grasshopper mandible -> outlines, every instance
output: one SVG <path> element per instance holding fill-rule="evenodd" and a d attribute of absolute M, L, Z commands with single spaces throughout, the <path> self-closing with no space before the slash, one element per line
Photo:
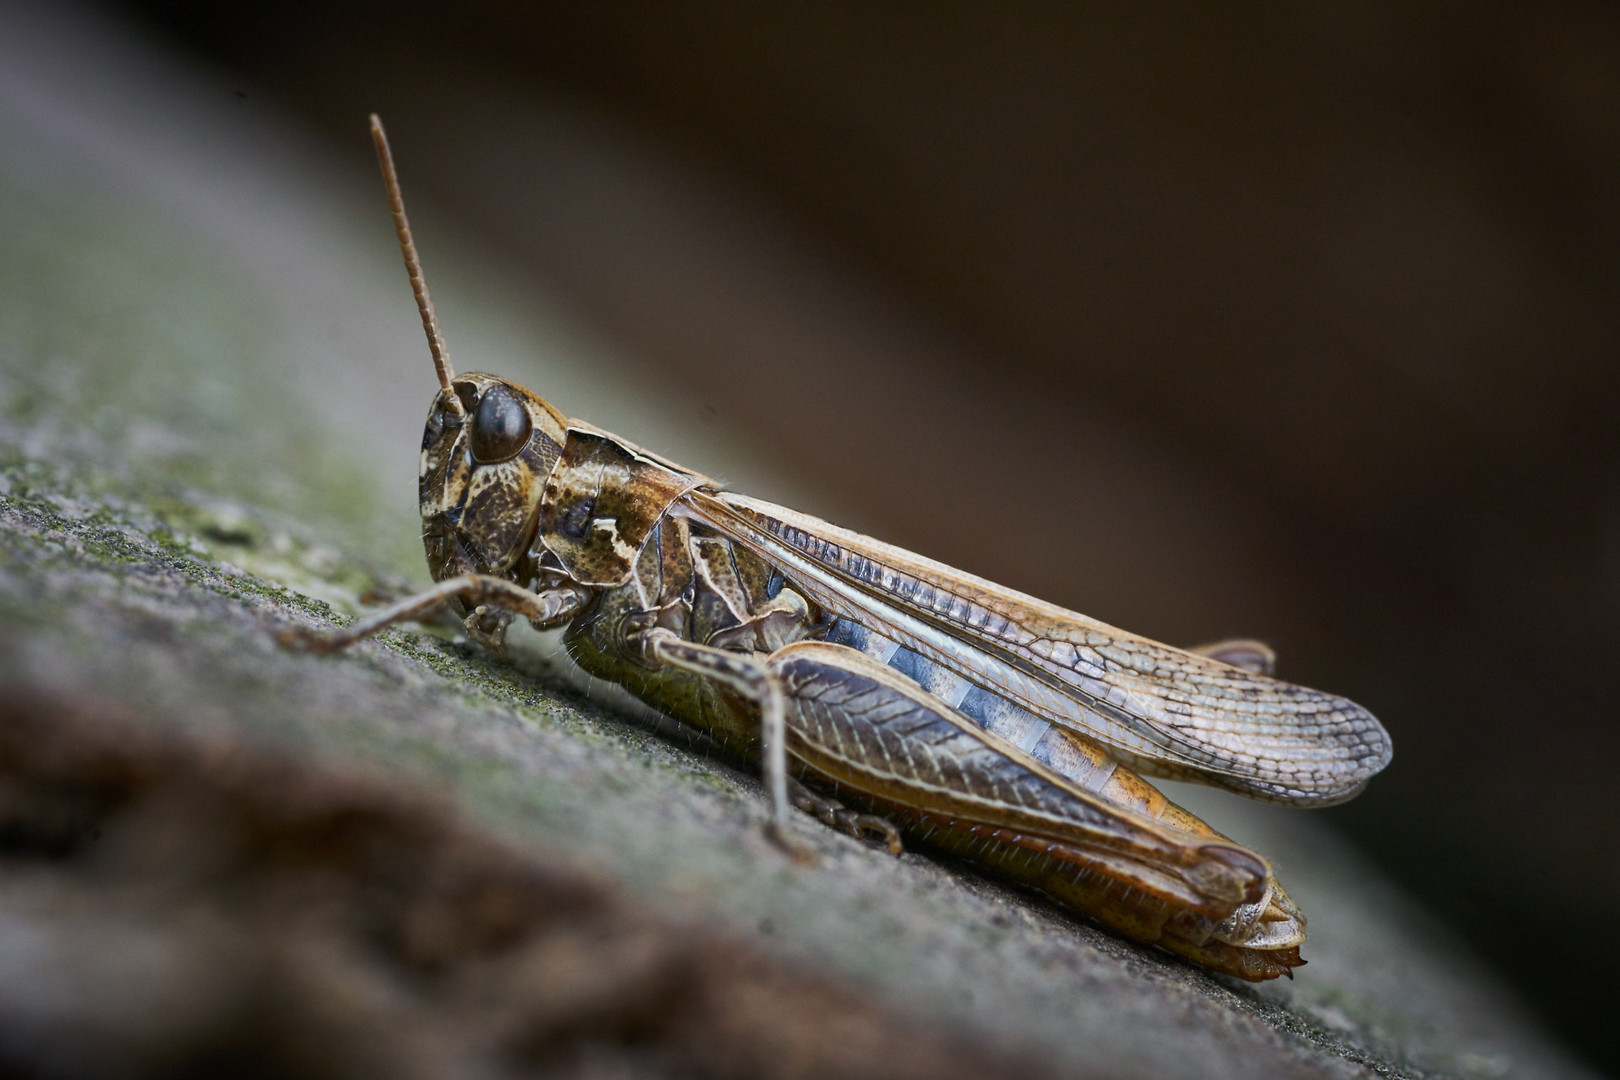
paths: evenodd
<path fill-rule="evenodd" d="M 1272 979 L 1299 965 L 1306 923 L 1261 856 L 1228 840 L 1141 779 L 1141 774 L 1198 781 L 1261 799 L 1307 807 L 1348 800 L 1391 760 L 1390 738 L 1372 714 L 1343 698 L 1274 680 L 1267 647 L 1239 640 L 1187 651 L 1162 645 L 792 510 L 729 492 L 710 479 L 561 413 L 527 389 L 493 375 L 453 373 L 422 276 L 385 133 L 374 115 L 371 127 L 400 242 L 439 380 L 421 446 L 419 492 L 424 544 L 435 587 L 306 644 L 333 650 L 447 604 L 458 609 L 469 638 L 497 650 L 512 618 L 563 631 L 567 652 L 586 672 L 614 682 L 763 770 L 773 834 L 785 847 L 789 805 L 900 852 L 901 840 L 966 859 L 1040 891 L 1113 930 L 1246 980 Z"/>

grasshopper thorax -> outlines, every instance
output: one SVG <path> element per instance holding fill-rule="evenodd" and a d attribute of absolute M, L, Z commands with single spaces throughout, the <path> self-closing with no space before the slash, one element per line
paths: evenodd
<path fill-rule="evenodd" d="M 432 576 L 438 581 L 469 572 L 510 578 L 534 541 L 542 493 L 565 442 L 566 421 L 545 401 L 517 384 L 487 374 L 469 373 L 455 376 L 452 385 L 457 404 L 451 405 L 443 392 L 436 396 L 425 426 L 420 460 L 419 493 L 424 545 Z"/>

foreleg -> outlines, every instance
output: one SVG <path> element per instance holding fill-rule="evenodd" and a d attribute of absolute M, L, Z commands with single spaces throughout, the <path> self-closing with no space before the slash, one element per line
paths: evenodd
<path fill-rule="evenodd" d="M 465 622 L 469 633 L 484 644 L 498 648 L 504 635 L 504 619 L 492 627 L 484 626 L 491 614 L 522 617 L 543 630 L 569 621 L 587 601 L 589 593 L 571 583 L 535 592 L 508 580 L 485 575 L 467 574 L 446 580 L 362 618 L 340 630 L 322 631 L 304 627 L 287 628 L 279 635 L 282 643 L 321 652 L 336 652 L 399 623 L 418 620 L 450 601 L 458 599 L 473 610 Z"/>

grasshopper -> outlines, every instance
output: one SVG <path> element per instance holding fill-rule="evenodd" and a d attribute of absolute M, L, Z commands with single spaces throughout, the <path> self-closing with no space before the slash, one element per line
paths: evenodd
<path fill-rule="evenodd" d="M 1329 805 L 1355 796 L 1391 759 L 1391 739 L 1375 717 L 1349 700 L 1273 679 L 1270 649 L 1244 640 L 1185 650 L 1157 643 L 785 507 L 730 492 L 709 478 L 560 412 L 529 390 L 494 375 L 453 373 L 426 289 L 385 133 L 374 115 L 370 127 L 439 383 L 421 442 L 419 493 L 425 551 L 435 586 L 331 633 L 301 635 L 306 645 L 331 651 L 449 604 L 461 616 L 468 638 L 496 650 L 514 617 L 541 629 L 562 627 L 571 659 L 762 769 L 774 837 L 788 849 L 788 806 L 900 852 L 903 841 L 963 859 L 1037 890 L 1127 938 L 1156 945 L 1219 972 L 1258 982 L 1300 966 L 1306 922 L 1261 856 L 1229 840 L 1147 784 L 1142 775 L 1198 781 L 1264 800 L 1301 806 Z"/>

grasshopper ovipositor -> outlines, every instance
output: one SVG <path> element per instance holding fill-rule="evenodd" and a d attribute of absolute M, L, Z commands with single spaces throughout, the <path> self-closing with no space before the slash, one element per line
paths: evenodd
<path fill-rule="evenodd" d="M 787 508 L 728 492 L 710 479 L 561 413 L 530 391 L 496 376 L 452 372 L 421 273 L 385 136 L 375 116 L 371 128 L 440 386 L 427 419 L 420 457 L 420 511 L 433 588 L 310 643 L 333 650 L 448 603 L 461 609 L 471 639 L 498 648 L 511 618 L 526 618 L 538 629 L 561 627 L 572 660 L 762 768 L 778 839 L 793 804 L 846 831 L 955 854 L 1043 892 L 1115 931 L 1247 980 L 1271 979 L 1300 964 L 1305 922 L 1262 858 L 1168 801 L 1140 775 L 1194 780 L 1274 802 L 1321 806 L 1353 797 L 1391 758 L 1390 738 L 1374 716 L 1343 698 L 1274 680 L 1267 647 L 1242 640 L 1187 651 L 1159 644 Z"/>

